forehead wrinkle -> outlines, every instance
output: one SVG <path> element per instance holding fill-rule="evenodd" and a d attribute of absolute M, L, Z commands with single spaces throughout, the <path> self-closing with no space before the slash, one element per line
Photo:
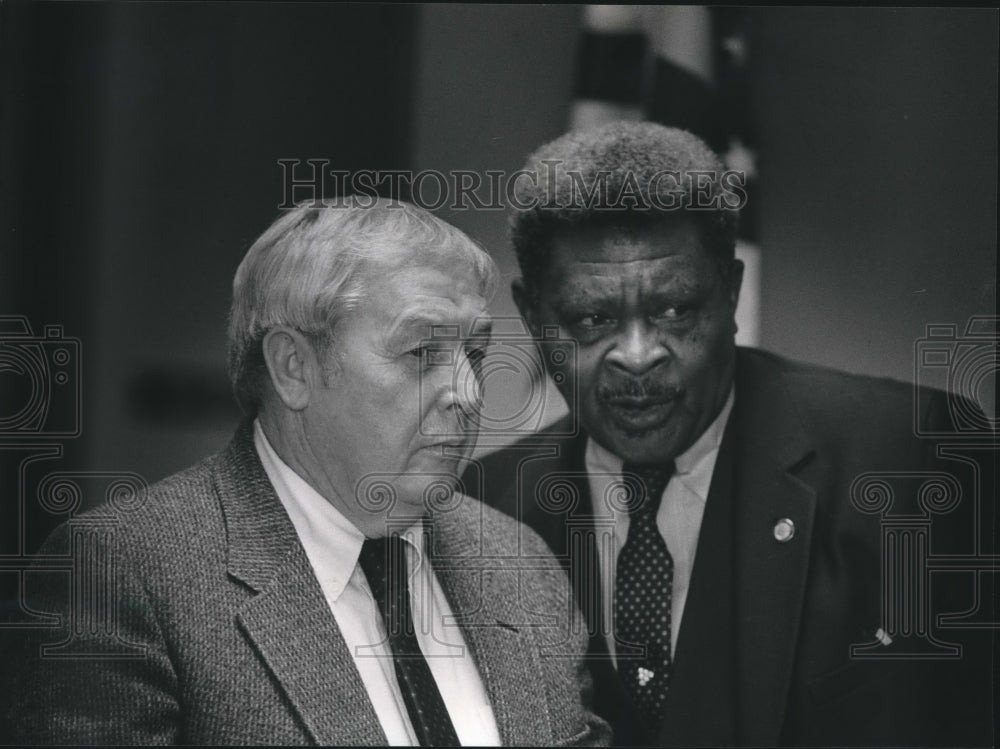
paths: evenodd
<path fill-rule="evenodd" d="M 569 297 L 575 294 L 611 294 L 622 297 L 628 296 L 633 291 L 643 296 L 674 292 L 691 293 L 705 287 L 708 279 L 701 277 L 695 263 L 689 261 L 685 255 L 680 262 L 661 262 L 667 258 L 633 260 L 626 262 L 574 263 L 562 277 L 562 282 L 556 281 L 563 289 L 563 296 Z"/>
<path fill-rule="evenodd" d="M 693 269 L 698 265 L 696 258 L 689 253 L 681 251 L 673 252 L 658 251 L 654 256 L 626 259 L 610 257 L 601 259 L 581 259 L 573 256 L 563 258 L 561 263 L 557 262 L 553 266 L 572 270 L 605 272 L 620 269 L 630 270 L 652 268 L 656 269 L 666 266 L 676 266 Z"/>
<path fill-rule="evenodd" d="M 618 264 L 625 265 L 636 262 L 662 260 L 675 257 L 707 256 L 696 225 L 689 220 L 678 224 L 658 224 L 641 226 L 617 225 L 598 227 L 579 226 L 553 238 L 551 258 L 557 263 L 601 266 L 608 264 Z"/>
<path fill-rule="evenodd" d="M 423 337 L 432 337 L 434 326 L 457 326 L 460 332 L 464 329 L 471 329 L 474 322 L 485 316 L 485 304 L 473 305 L 457 302 L 448 295 L 420 295 L 395 315 L 391 321 L 388 329 L 390 335 L 404 335 L 411 332 L 418 332 Z"/>

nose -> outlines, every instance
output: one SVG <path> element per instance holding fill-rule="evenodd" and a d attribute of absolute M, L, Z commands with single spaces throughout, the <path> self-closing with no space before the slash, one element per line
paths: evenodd
<path fill-rule="evenodd" d="M 613 347 L 606 356 L 608 363 L 632 375 L 642 375 L 655 367 L 670 357 L 671 353 L 669 349 L 661 340 L 659 331 L 653 325 L 641 320 L 631 320 L 624 326 Z"/>

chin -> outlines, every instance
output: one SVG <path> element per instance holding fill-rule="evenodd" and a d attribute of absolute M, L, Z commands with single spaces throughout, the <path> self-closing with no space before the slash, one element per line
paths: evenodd
<path fill-rule="evenodd" d="M 639 447 L 635 447 L 628 449 L 620 456 L 625 460 L 630 460 L 642 464 L 655 464 L 664 463 L 676 456 L 673 451 L 660 445 L 644 446 Z"/>
<path fill-rule="evenodd" d="M 419 503 L 429 495 L 453 491 L 458 483 L 458 475 L 453 464 L 448 466 L 424 466 L 418 470 L 414 470 L 403 476 L 398 482 L 401 495 L 405 495 L 411 504 Z"/>
<path fill-rule="evenodd" d="M 611 450 L 624 460 L 631 460 L 641 463 L 655 463 L 667 461 L 683 451 L 675 431 L 662 428 L 638 432 L 631 432 L 617 431 L 611 435 Z"/>

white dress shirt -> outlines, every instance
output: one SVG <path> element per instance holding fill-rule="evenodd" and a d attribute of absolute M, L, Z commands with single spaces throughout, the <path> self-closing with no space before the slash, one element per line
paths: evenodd
<path fill-rule="evenodd" d="M 254 424 L 254 443 L 265 470 L 293 524 L 340 631 L 345 640 L 390 746 L 414 746 L 418 743 L 398 685 L 392 654 L 387 642 L 384 623 L 358 559 L 365 537 L 346 517 L 279 458 L 264 434 L 258 420 Z M 410 581 L 410 601 L 418 643 L 425 656 L 462 745 L 500 746 L 500 739 L 495 718 L 476 665 L 430 564 L 424 564 L 424 535 L 419 524 L 404 532 Z"/>
<path fill-rule="evenodd" d="M 676 471 L 664 490 L 656 518 L 657 526 L 666 543 L 674 562 L 671 609 L 671 651 L 676 651 L 706 501 L 724 430 L 734 403 L 734 393 L 731 389 L 726 403 L 717 417 L 689 449 L 675 458 Z M 600 500 L 612 485 L 622 481 L 623 460 L 598 444 L 590 438 L 586 446 L 585 460 L 595 517 L 613 525 L 614 537 L 610 547 L 614 550 L 614 560 L 603 552 L 605 547 L 599 545 L 599 565 L 602 583 L 602 618 L 611 656 L 616 655 L 612 628 L 615 562 L 627 538 L 629 523 L 629 515 Z"/>

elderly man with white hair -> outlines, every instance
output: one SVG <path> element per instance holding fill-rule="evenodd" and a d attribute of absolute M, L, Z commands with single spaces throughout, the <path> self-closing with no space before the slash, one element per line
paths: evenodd
<path fill-rule="evenodd" d="M 25 599 L 33 611 L 60 613 L 65 631 L 37 630 L 12 670 L 7 716 L 20 743 L 439 745 L 593 745 L 607 742 L 609 728 L 586 708 L 590 684 L 582 661 L 586 647 L 561 568 L 534 532 L 455 490 L 473 448 L 480 397 L 477 369 L 490 335 L 487 304 L 496 271 L 490 258 L 464 234 L 425 211 L 398 200 L 345 207 L 301 206 L 281 216 L 249 249 L 235 276 L 229 334 L 231 378 L 245 418 L 226 450 L 151 487 L 101 542 L 95 555 L 106 562 L 103 598 L 71 590 L 66 573 L 36 573 Z M 50 537 L 42 555 L 68 555 L 74 535 L 69 524 Z M 94 620 L 89 606 L 113 611 L 99 632 L 80 624 Z M 66 643 L 53 658 L 51 643 Z"/>

